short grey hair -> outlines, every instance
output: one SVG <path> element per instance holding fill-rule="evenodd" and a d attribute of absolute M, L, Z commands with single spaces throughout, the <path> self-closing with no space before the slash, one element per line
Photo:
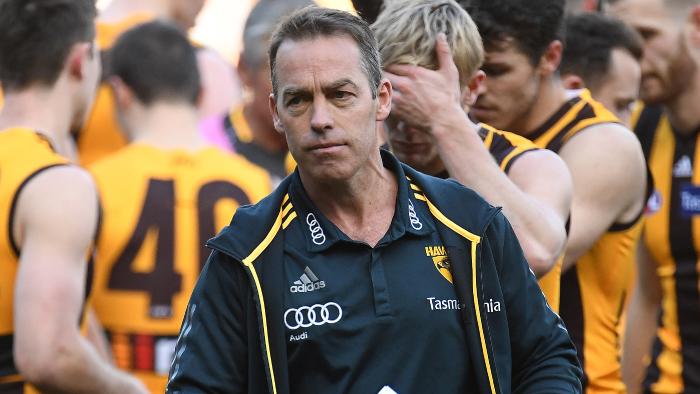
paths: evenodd
<path fill-rule="evenodd" d="M 282 19 L 297 10 L 315 3 L 311 0 L 259 0 L 246 19 L 243 32 L 243 44 L 242 57 L 248 67 L 254 69 L 260 66 L 267 61 L 267 52 L 270 39 L 276 27 Z"/>
<path fill-rule="evenodd" d="M 276 60 L 277 52 L 282 43 L 288 40 L 299 41 L 321 37 L 327 37 L 348 36 L 356 42 L 360 51 L 362 69 L 368 79 L 372 96 L 376 98 L 382 75 L 380 54 L 378 48 L 377 42 L 368 24 L 358 17 L 344 11 L 322 8 L 315 6 L 309 6 L 296 12 L 284 20 L 273 34 L 271 41 L 269 55 L 273 93 L 276 97 L 278 89 L 278 84 L 276 72 Z"/>

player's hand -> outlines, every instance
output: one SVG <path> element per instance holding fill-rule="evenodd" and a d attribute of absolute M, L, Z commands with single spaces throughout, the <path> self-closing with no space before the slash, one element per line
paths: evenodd
<path fill-rule="evenodd" d="M 429 131 L 433 130 L 434 122 L 449 118 L 459 112 L 464 116 L 461 100 L 459 73 L 455 64 L 444 34 L 439 34 L 436 43 L 436 53 L 439 65 L 437 71 L 417 66 L 407 65 L 394 65 L 387 67 L 385 74 L 393 86 L 392 105 L 392 114 L 407 124 L 417 128 Z"/>

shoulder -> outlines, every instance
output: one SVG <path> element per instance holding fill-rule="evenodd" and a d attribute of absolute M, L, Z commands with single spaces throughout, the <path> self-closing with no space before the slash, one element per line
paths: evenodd
<path fill-rule="evenodd" d="M 96 188 L 92 178 L 86 170 L 74 165 L 61 165 L 45 169 L 28 181 L 18 196 L 17 205 L 17 217 L 19 225 L 57 225 L 63 228 L 71 228 L 71 232 L 80 230 L 76 226 L 88 225 L 91 229 L 96 222 L 98 205 Z"/>
<path fill-rule="evenodd" d="M 631 130 L 618 123 L 606 122 L 590 126 L 575 135 L 564 145 L 560 151 L 562 157 L 566 158 L 573 155 L 580 156 L 589 156 L 617 158 L 615 161 L 620 161 L 619 157 L 629 157 L 633 160 L 637 155 L 636 159 L 643 161 L 643 157 L 640 143 L 635 134 Z"/>
<path fill-rule="evenodd" d="M 212 147 L 206 151 L 206 156 L 208 160 L 218 163 L 224 163 L 230 167 L 234 167 L 240 172 L 245 174 L 245 178 L 260 177 L 265 178 L 269 178 L 267 171 L 263 168 L 253 163 L 240 154 L 225 151 L 218 147 Z"/>
<path fill-rule="evenodd" d="M 133 145 L 128 145 L 113 153 L 103 158 L 102 158 L 87 166 L 87 170 L 91 173 L 96 175 L 99 174 L 103 174 L 115 170 L 122 172 L 126 171 L 125 166 L 131 167 L 132 166 L 142 162 L 147 156 L 140 154 L 138 149 L 135 149 Z"/>
<path fill-rule="evenodd" d="M 480 234 L 491 219 L 500 209 L 491 205 L 475 191 L 451 179 L 446 180 L 426 175 L 414 170 L 402 163 L 405 172 L 418 199 L 425 200 L 432 215 L 442 222 L 453 222 L 472 233 Z"/>

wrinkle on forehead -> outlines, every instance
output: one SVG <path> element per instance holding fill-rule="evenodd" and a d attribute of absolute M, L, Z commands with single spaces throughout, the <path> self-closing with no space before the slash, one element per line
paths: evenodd
<path fill-rule="evenodd" d="M 278 51 L 276 64 L 278 81 L 280 86 L 280 92 L 291 90 L 326 90 L 342 81 L 348 82 L 358 87 L 368 85 L 368 82 L 362 83 L 362 79 L 367 79 L 362 69 L 359 48 L 352 38 L 341 36 L 331 36 L 327 37 L 318 37 L 296 41 L 289 40 L 282 43 Z"/>

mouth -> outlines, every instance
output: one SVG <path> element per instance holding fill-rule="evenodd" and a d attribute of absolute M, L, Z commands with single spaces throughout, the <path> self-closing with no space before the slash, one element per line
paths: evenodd
<path fill-rule="evenodd" d="M 348 144 L 336 142 L 327 142 L 325 143 L 320 143 L 312 145 L 306 149 L 309 152 L 316 154 L 330 154 L 335 153 Z"/>
<path fill-rule="evenodd" d="M 480 105 L 476 105 L 471 108 L 471 109 L 470 113 L 475 117 L 480 120 L 486 118 L 490 118 L 496 111 L 497 110 L 493 107 Z"/>

